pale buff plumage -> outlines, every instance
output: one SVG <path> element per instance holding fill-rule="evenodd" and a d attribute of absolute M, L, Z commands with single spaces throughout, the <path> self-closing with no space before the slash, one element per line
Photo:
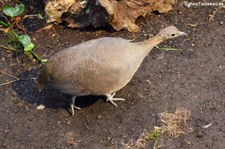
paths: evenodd
<path fill-rule="evenodd" d="M 167 39 L 176 37 L 181 35 L 185 35 L 185 32 L 180 32 L 177 28 L 173 26 L 169 26 L 162 30 L 155 36 L 143 42 L 134 43 L 129 40 L 115 37 L 108 37 L 100 38 L 88 41 L 67 49 L 61 51 L 57 53 L 49 59 L 46 65 L 44 65 L 39 78 L 39 82 L 42 84 L 48 84 L 54 88 L 64 93 L 74 95 L 72 104 L 71 102 L 72 113 L 74 113 L 73 109 L 76 96 L 91 95 L 107 95 L 107 100 L 117 106 L 113 101 L 118 100 L 124 100 L 121 98 L 113 98 L 116 92 L 122 88 L 130 81 L 144 59 L 152 49 L 155 46 Z"/>

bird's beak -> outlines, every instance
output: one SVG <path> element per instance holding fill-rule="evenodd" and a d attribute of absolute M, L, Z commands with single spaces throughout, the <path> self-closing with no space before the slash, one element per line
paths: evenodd
<path fill-rule="evenodd" d="M 187 36 L 188 34 L 184 32 L 180 32 L 179 35 L 182 36 Z"/>

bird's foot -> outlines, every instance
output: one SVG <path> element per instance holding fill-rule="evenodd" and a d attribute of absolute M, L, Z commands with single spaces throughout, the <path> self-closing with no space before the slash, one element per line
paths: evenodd
<path fill-rule="evenodd" d="M 118 106 L 114 101 L 123 101 L 126 99 L 120 98 L 113 98 L 115 95 L 115 93 L 110 94 L 106 95 L 107 99 L 107 102 L 109 102 L 115 106 L 115 107 L 119 107 Z"/>
<path fill-rule="evenodd" d="M 120 98 L 113 98 L 111 99 L 107 99 L 107 101 L 108 101 L 116 107 L 118 107 L 118 105 L 113 101 L 124 101 L 126 99 Z"/>
<path fill-rule="evenodd" d="M 70 106 L 71 108 L 71 112 L 73 116 L 74 114 L 74 109 L 81 110 L 81 108 L 75 105 L 76 97 L 77 96 L 73 96 L 71 100 Z"/>

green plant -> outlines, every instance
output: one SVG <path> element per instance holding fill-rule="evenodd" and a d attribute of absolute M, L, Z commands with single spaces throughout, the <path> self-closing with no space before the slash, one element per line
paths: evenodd
<path fill-rule="evenodd" d="M 157 144 L 162 134 L 160 130 L 156 129 L 154 129 L 154 130 L 150 132 L 151 133 L 147 136 L 146 140 L 147 138 L 147 141 L 154 141 L 154 144 L 153 149 L 156 149 L 160 147 L 161 146 L 157 147 Z"/>
<path fill-rule="evenodd" d="M 19 35 L 14 28 L 14 27 L 21 19 L 21 17 L 19 15 L 23 13 L 25 9 L 25 8 L 24 4 L 20 4 L 14 7 L 10 6 L 7 5 L 2 8 L 2 12 L 7 16 L 10 18 L 8 19 L 7 17 L 5 21 L 1 21 L 0 19 L 0 25 L 1 25 L 6 28 L 4 31 L 8 36 L 10 39 L 10 40 L 19 42 L 23 47 L 23 52 L 30 58 L 35 58 L 42 63 L 44 63 L 47 61 L 43 59 L 38 55 L 33 50 L 35 46 L 34 45 L 31 41 L 30 37 L 26 34 L 23 34 Z"/>

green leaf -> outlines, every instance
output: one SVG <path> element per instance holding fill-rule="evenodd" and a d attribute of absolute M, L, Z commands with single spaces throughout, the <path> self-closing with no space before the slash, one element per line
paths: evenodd
<path fill-rule="evenodd" d="M 25 7 L 24 4 L 20 4 L 15 7 L 9 6 L 8 5 L 4 6 L 2 10 L 4 14 L 8 16 L 13 17 L 17 16 L 24 12 Z"/>
<path fill-rule="evenodd" d="M 25 53 L 26 52 L 32 51 L 32 50 L 34 47 L 34 45 L 31 41 L 29 36 L 27 35 L 20 35 L 18 38 L 19 42 L 23 45 Z"/>

